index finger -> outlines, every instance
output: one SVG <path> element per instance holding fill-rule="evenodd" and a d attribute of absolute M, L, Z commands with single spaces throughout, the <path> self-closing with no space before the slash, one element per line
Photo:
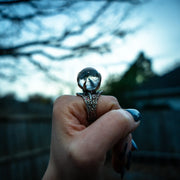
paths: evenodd
<path fill-rule="evenodd" d="M 87 120 L 87 116 L 86 105 L 84 101 L 81 97 L 77 96 L 66 95 L 59 97 L 55 102 L 53 108 L 53 125 L 54 123 L 56 127 L 57 125 L 62 130 L 67 132 L 70 133 L 76 132 L 83 129 L 87 127 L 88 123 Z M 97 118 L 110 111 L 115 109 L 119 109 L 121 107 L 120 106 L 116 98 L 112 96 L 107 96 L 101 95 L 99 98 L 97 105 Z"/>
<path fill-rule="evenodd" d="M 100 95 L 97 105 L 97 118 L 98 118 L 104 114 L 112 110 L 120 109 L 122 107 L 119 104 L 118 100 L 113 96 L 102 95 L 101 97 Z"/>

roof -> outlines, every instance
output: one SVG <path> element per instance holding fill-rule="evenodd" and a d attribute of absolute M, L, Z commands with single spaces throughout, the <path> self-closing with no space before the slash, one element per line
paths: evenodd
<path fill-rule="evenodd" d="M 144 83 L 137 88 L 137 90 L 145 90 L 158 89 L 171 88 L 175 88 L 180 87 L 180 66 L 162 76 L 157 76 L 152 78 L 148 81 Z"/>

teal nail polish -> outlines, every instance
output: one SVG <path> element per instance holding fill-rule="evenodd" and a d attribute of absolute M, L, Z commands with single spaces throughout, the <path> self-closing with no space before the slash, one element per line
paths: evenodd
<path fill-rule="evenodd" d="M 136 122 L 137 122 L 142 118 L 141 114 L 138 110 L 134 109 L 126 109 L 126 111 L 128 111 L 133 117 Z"/>
<path fill-rule="evenodd" d="M 131 141 L 133 149 L 136 150 L 138 150 L 138 148 L 134 140 L 132 139 Z"/>

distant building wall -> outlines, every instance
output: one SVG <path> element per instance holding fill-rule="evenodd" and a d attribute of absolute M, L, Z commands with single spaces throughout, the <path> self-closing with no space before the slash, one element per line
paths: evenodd
<path fill-rule="evenodd" d="M 174 88 L 166 88 L 158 89 L 140 90 L 136 91 L 128 93 L 128 91 L 125 95 L 127 99 L 128 98 L 132 99 L 133 102 L 135 102 L 136 107 L 142 109 L 146 109 L 150 108 L 156 109 L 160 108 L 162 111 L 163 107 L 166 109 L 180 110 L 180 87 L 176 87 Z M 154 105 L 154 108 L 153 107 Z"/>

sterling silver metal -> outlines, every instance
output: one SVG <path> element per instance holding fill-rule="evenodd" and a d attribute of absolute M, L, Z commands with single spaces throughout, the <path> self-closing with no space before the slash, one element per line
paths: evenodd
<path fill-rule="evenodd" d="M 100 73 L 93 68 L 88 67 L 79 72 L 77 79 L 78 85 L 83 91 L 83 93 L 77 93 L 77 97 L 78 96 L 82 97 L 86 105 L 87 115 L 87 120 L 89 124 L 93 123 L 96 119 L 97 118 L 97 114 L 96 109 L 99 97 L 101 95 L 102 91 L 97 91 L 100 86 L 101 81 L 101 77 Z"/>

